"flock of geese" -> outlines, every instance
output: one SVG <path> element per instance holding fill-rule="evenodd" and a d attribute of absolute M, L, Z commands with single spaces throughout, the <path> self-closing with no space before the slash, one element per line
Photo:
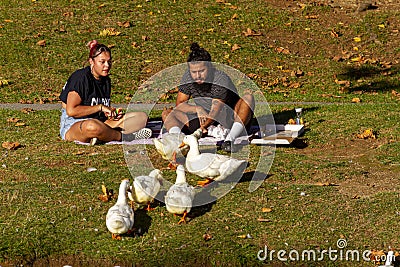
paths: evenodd
<path fill-rule="evenodd" d="M 211 153 L 200 153 L 198 140 L 201 136 L 201 129 L 191 135 L 175 134 L 164 134 L 161 139 L 154 139 L 156 149 L 164 159 L 169 160 L 176 170 L 176 176 L 175 183 L 170 187 L 165 195 L 165 205 L 168 212 L 183 216 L 177 224 L 185 223 L 187 214 L 191 211 L 195 194 L 195 188 L 187 183 L 185 173 L 189 172 L 205 179 L 204 181 L 198 182 L 198 186 L 204 186 L 213 181 L 222 181 L 228 177 L 236 179 L 240 178 L 247 166 L 248 162 L 244 160 L 239 160 L 226 155 Z M 150 205 L 154 200 L 155 196 L 159 193 L 163 179 L 162 172 L 158 169 L 154 169 L 147 175 L 136 176 L 131 186 L 129 179 L 122 180 L 119 189 L 117 202 L 108 211 L 106 217 L 106 225 L 108 229 L 112 234 L 112 239 L 121 239 L 121 235 L 129 233 L 132 231 L 134 223 L 134 211 L 132 203 L 136 203 L 142 205 L 147 205 L 146 210 L 151 210 Z M 177 164 L 176 159 L 176 153 L 186 154 L 186 158 L 184 164 Z"/>

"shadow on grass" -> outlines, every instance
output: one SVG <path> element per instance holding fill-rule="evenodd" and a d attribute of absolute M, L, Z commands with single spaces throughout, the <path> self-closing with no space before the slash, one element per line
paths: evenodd
<path fill-rule="evenodd" d="M 398 79 L 391 81 L 387 78 L 389 78 L 400 73 L 399 67 L 394 67 L 388 68 L 365 64 L 359 67 L 349 66 L 345 68 L 344 73 L 337 75 L 338 80 L 342 80 L 357 81 L 361 79 L 368 79 L 371 81 L 367 83 L 361 83 L 357 86 L 352 86 L 349 88 L 349 92 L 355 92 L 359 91 L 366 92 L 389 92 L 398 89 L 400 86 L 400 82 Z"/>
<path fill-rule="evenodd" d="M 149 212 L 144 209 L 137 209 L 135 212 L 134 231 L 133 235 L 134 234 L 136 236 L 142 236 L 148 232 L 151 225 L 152 219 L 147 213 Z"/>

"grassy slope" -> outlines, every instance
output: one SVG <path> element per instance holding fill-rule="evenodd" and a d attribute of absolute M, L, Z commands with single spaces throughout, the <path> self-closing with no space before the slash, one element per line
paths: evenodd
<path fill-rule="evenodd" d="M 0 241 L 0 261 L 32 262 L 47 258 L 60 259 L 60 265 L 75 261 L 79 265 L 110 265 L 114 262 L 147 265 L 233 265 L 260 265 L 256 258 L 257 251 L 266 245 L 271 249 L 310 249 L 335 247 L 337 239 L 345 236 L 351 249 L 385 249 L 398 246 L 395 224 L 398 220 L 398 185 L 394 182 L 392 190 L 378 190 L 371 185 L 391 177 L 375 176 L 374 171 L 381 170 L 394 178 L 399 175 L 397 98 L 391 95 L 391 89 L 397 90 L 399 73 L 395 65 L 388 71 L 382 68 L 384 62 L 398 60 L 396 30 L 400 16 L 394 10 L 370 12 L 357 15 L 325 6 L 309 6 L 303 9 L 293 3 L 283 10 L 281 1 L 252 1 L 232 1 L 231 5 L 209 1 L 196 3 L 181 1 L 137 1 L 131 2 L 111 1 L 102 3 L 78 1 L 26 2 L 2 1 L 0 12 L 1 77 L 10 81 L 10 85 L 1 87 L 0 102 L 56 101 L 60 88 L 71 72 L 81 65 L 87 55 L 84 46 L 87 41 L 95 38 L 114 47 L 114 102 L 124 102 L 146 78 L 165 68 L 184 61 L 191 41 L 198 41 L 212 53 L 214 61 L 228 64 L 253 77 L 269 101 L 322 101 L 349 102 L 355 95 L 369 104 L 351 105 L 320 105 L 304 106 L 308 129 L 304 139 L 311 150 L 326 146 L 326 150 L 308 154 L 292 147 L 277 149 L 270 176 L 256 192 L 247 192 L 248 182 L 239 183 L 230 193 L 210 207 L 210 211 L 198 210 L 199 215 L 186 225 L 176 226 L 177 220 L 161 206 L 151 213 L 137 212 L 137 225 L 146 234 L 119 242 L 112 241 L 104 223 L 104 217 L 111 203 L 102 203 L 97 199 L 102 182 L 116 191 L 120 177 L 130 177 L 120 146 L 84 147 L 60 141 L 57 137 L 58 129 L 47 125 L 58 125 L 58 111 L 43 111 L 26 114 L 19 111 L 1 110 L 0 141 L 19 141 L 24 147 L 14 151 L 2 150 L 1 185 L 0 189 L 2 237 Z M 342 144 L 354 143 L 354 135 L 369 127 L 379 131 L 379 139 L 356 144 L 361 148 L 369 146 L 357 156 L 337 156 L 329 145 Z M 292 106 L 271 106 L 277 121 L 285 122 Z M 343 186 L 322 187 L 313 185 L 322 181 L 340 184 L 349 183 L 355 187 L 353 191 L 343 191 Z M 122 32 L 120 36 L 99 37 L 99 31 L 111 26 Z M 364 195 L 356 191 L 370 175 L 373 181 L 367 190 L 378 192 Z M 361 54 L 368 59 L 377 59 L 377 63 L 359 64 L 350 60 Z M 334 81 L 334 74 L 341 80 L 352 81 L 351 87 L 343 91 Z M 342 51 L 355 54 L 341 62 L 332 61 L 332 56 L 341 55 Z M 342 266 L 345 262 L 305 263 L 309 266 Z M 242 32 L 249 27 L 263 36 L 245 37 Z M 6 118 L 19 117 L 27 126 L 17 127 Z M 302 69 L 306 75 L 296 78 L 291 76 L 290 71 Z M 300 82 L 301 87 L 289 89 L 284 83 Z M 117 22 L 131 21 L 132 27 L 119 27 Z M 277 47 L 289 48 L 290 54 L 277 53 Z M 329 34 L 332 29 L 343 34 L 335 39 Z M 214 238 L 204 242 L 202 235 L 207 232 Z M 262 213 L 262 207 L 272 207 L 272 213 Z M 241 45 L 239 50 L 232 52 L 229 45 Z M 97 167 L 97 172 L 86 173 L 87 167 Z M 46 47 L 41 47 L 35 43 L 46 39 Z M 252 147 L 255 162 L 259 147 Z M 359 44 L 352 40 L 359 35 L 363 41 Z M 238 236 L 250 234 L 253 239 L 243 239 Z M 156 165 L 164 165 L 160 158 L 155 157 Z M 318 19 L 307 19 L 306 15 L 318 15 Z M 173 179 L 173 172 L 166 172 L 167 179 Z M 256 218 L 266 218 L 271 222 L 259 222 Z M 130 46 L 135 41 L 139 47 Z"/>

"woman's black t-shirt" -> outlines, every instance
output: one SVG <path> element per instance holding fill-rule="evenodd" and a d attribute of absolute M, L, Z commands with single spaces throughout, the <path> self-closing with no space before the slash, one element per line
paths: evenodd
<path fill-rule="evenodd" d="M 111 80 L 108 76 L 106 77 L 101 77 L 99 80 L 95 79 L 91 72 L 90 66 L 83 68 L 76 71 L 70 76 L 63 88 L 59 98 L 62 102 L 67 103 L 68 92 L 74 91 L 78 93 L 82 100 L 81 105 L 92 106 L 102 104 L 106 106 L 110 106 L 111 84 Z M 95 113 L 84 117 L 87 118 L 96 118 L 103 119 L 104 113 Z"/>

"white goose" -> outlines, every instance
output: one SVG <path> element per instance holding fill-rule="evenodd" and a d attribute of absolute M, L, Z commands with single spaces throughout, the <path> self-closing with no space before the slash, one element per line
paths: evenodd
<path fill-rule="evenodd" d="M 127 192 L 129 188 L 129 179 L 125 179 L 120 183 L 118 198 L 116 204 L 109 209 L 106 216 L 106 225 L 108 229 L 112 234 L 112 238 L 120 240 L 121 238 L 120 234 L 125 234 L 133 228 L 134 222 L 134 212 L 132 208 L 128 203 L 127 198 Z"/>
<path fill-rule="evenodd" d="M 207 180 L 198 182 L 198 185 L 203 186 L 207 185 L 213 181 L 221 181 L 229 177 L 232 179 L 238 179 L 243 173 L 247 166 L 247 161 L 243 160 L 239 160 L 225 155 L 209 153 L 200 153 L 199 149 L 198 140 L 191 136 L 185 136 L 183 140 L 183 144 L 189 145 L 190 149 L 186 157 L 185 166 L 188 172 L 199 176 Z"/>
<path fill-rule="evenodd" d="M 175 214 L 183 214 L 181 219 L 177 224 L 186 223 L 186 215 L 190 212 L 195 194 L 194 187 L 190 186 L 186 181 L 185 170 L 183 165 L 178 165 L 176 171 L 177 176 L 175 184 L 171 186 L 165 196 L 165 200 L 166 208 L 170 213 Z"/>
<path fill-rule="evenodd" d="M 147 205 L 146 210 L 151 211 L 150 205 L 154 200 L 155 196 L 159 193 L 163 177 L 161 171 L 158 169 L 153 169 L 147 176 L 145 175 L 135 177 L 133 183 L 132 193 L 128 192 L 128 198 L 137 203 L 143 205 Z"/>
<path fill-rule="evenodd" d="M 181 133 L 165 133 L 161 139 L 155 138 L 153 139 L 155 147 L 158 153 L 161 154 L 162 158 L 171 162 L 170 168 L 174 163 L 175 165 L 176 159 L 176 154 L 180 152 L 185 156 L 188 151 L 189 147 L 187 146 L 180 148 L 179 147 L 183 140 L 185 134 Z M 199 127 L 192 135 L 199 139 L 200 139 L 202 135 L 202 131 Z"/>

